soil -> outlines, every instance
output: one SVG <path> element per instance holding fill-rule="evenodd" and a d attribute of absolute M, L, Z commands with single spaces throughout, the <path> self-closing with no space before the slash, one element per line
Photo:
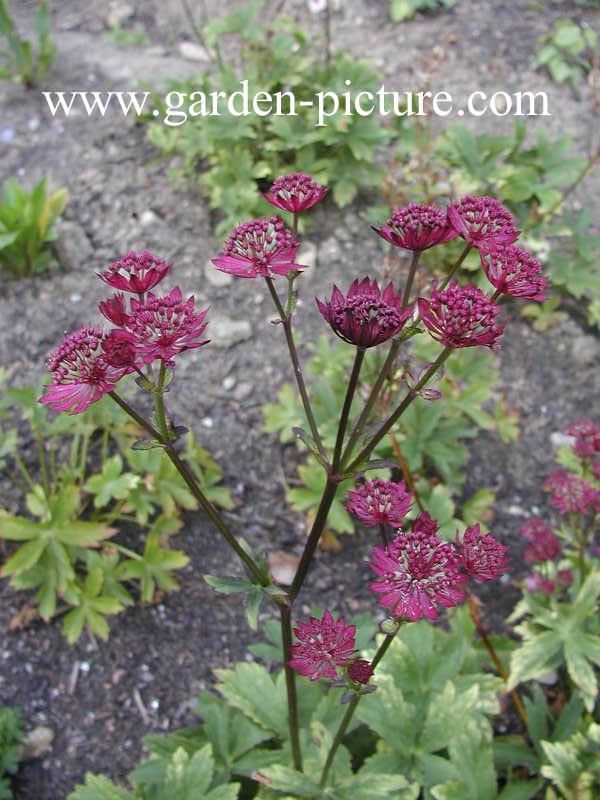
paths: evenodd
<path fill-rule="evenodd" d="M 196 433 L 223 468 L 237 505 L 228 517 L 257 550 L 300 553 L 305 531 L 304 520 L 284 506 L 285 482 L 293 472 L 295 453 L 262 431 L 261 403 L 273 399 L 280 384 L 291 377 L 279 327 L 270 325 L 273 313 L 259 286 L 246 280 L 219 287 L 205 266 L 218 247 L 213 237 L 215 219 L 197 188 L 175 188 L 141 126 L 119 115 L 52 117 L 40 93 L 6 81 L 1 86 L 0 179 L 15 175 L 28 185 L 50 174 L 52 187 L 67 186 L 71 196 L 59 229 L 60 268 L 49 275 L 3 284 L 0 290 L 0 363 L 9 368 L 13 385 L 42 380 L 45 358 L 65 332 L 98 320 L 97 303 L 106 292 L 94 274 L 129 249 L 149 249 L 175 264 L 173 280 L 210 307 L 214 358 L 195 350 L 180 360 L 174 409 L 182 422 L 193 420 Z M 13 787 L 16 800 L 62 800 L 87 771 L 102 772 L 122 781 L 142 755 L 142 736 L 191 723 L 190 698 L 214 682 L 212 670 L 249 657 L 247 628 L 238 598 L 214 594 L 199 574 L 238 574 L 238 567 L 202 513 L 188 515 L 176 545 L 190 555 L 191 563 L 181 574 L 181 590 L 152 605 L 132 607 L 111 621 L 110 641 L 102 643 L 85 636 L 70 648 L 60 632 L 60 620 L 48 625 L 35 622 L 22 631 L 9 631 L 9 622 L 24 604 L 24 596 L 0 583 L 0 702 L 22 708 L 27 730 L 43 724 L 55 732 L 50 751 L 22 766 Z M 591 86 L 560 87 L 528 66 L 539 36 L 550 31 L 555 18 L 570 16 L 600 29 L 600 13 L 571 3 L 535 5 L 521 0 L 506 2 L 459 0 L 451 11 L 416 18 L 402 25 L 390 23 L 387 1 L 347 0 L 333 13 L 333 44 L 374 62 L 400 90 L 429 83 L 462 97 L 473 91 L 546 90 L 553 116 L 527 120 L 531 135 L 570 133 L 583 153 L 591 129 L 599 123 Z M 498 490 L 493 532 L 511 547 L 515 575 L 522 574 L 519 528 L 524 520 L 544 507 L 543 479 L 551 468 L 556 435 L 583 414 L 600 420 L 597 331 L 587 329 L 579 305 L 571 304 L 569 318 L 542 334 L 535 331 L 513 310 L 498 357 L 507 402 L 520 413 L 520 440 L 506 447 L 495 434 L 481 435 L 473 444 L 466 495 L 487 484 Z M 50 90 L 132 89 L 139 78 L 192 75 L 207 65 L 184 60 L 179 46 L 190 37 L 177 0 L 114 2 L 101 11 L 80 0 L 56 1 L 51 20 L 59 53 L 46 82 Z M 319 268 L 307 271 L 298 323 L 305 340 L 324 329 L 310 297 L 326 295 L 335 280 L 345 286 L 354 276 L 354 264 L 379 264 L 382 254 L 362 215 L 361 202 L 340 211 L 329 202 L 314 212 L 309 234 Z M 356 566 L 364 557 L 371 537 L 361 532 L 344 539 L 341 553 L 321 552 L 303 595 L 346 613 L 373 606 L 366 578 Z M 108 37 L 108 26 L 123 11 L 125 29 L 144 25 L 149 42 L 135 47 L 120 46 Z M 599 234 L 600 182 L 596 172 L 569 198 L 573 207 L 589 206 Z M 490 597 L 484 615 L 498 627 L 516 593 L 509 583 Z M 29 36 L 35 2 L 20 0 L 11 4 L 19 29 Z M 511 117 L 464 118 L 475 130 L 510 130 Z M 302 2 L 280 4 L 313 30 L 318 21 Z M 16 511 L 19 502 L 6 479 L 0 479 L 3 504 Z M 213 14 L 241 3 L 208 3 Z M 438 118 L 436 124 L 443 127 L 453 120 Z"/>

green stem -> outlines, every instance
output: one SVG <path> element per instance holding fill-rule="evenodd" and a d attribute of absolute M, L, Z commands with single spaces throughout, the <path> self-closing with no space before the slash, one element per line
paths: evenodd
<path fill-rule="evenodd" d="M 36 429 L 36 441 L 41 473 L 42 484 L 46 498 L 50 497 L 50 489 L 46 453 L 43 439 L 38 431 Z"/>
<path fill-rule="evenodd" d="M 354 426 L 342 456 L 341 463 L 344 463 L 350 455 L 366 424 L 377 400 L 384 382 L 388 377 L 391 371 L 400 347 L 400 341 L 396 339 L 392 341 L 385 361 L 373 385 L 357 421 Z"/>
<path fill-rule="evenodd" d="M 296 348 L 292 329 L 291 316 L 285 312 L 276 290 L 270 277 L 266 277 L 265 280 L 284 329 L 285 336 L 294 371 L 295 378 L 300 395 L 305 414 L 309 425 L 312 437 L 322 457 L 326 460 L 326 453 L 315 421 L 303 376 L 302 368 Z"/>
<path fill-rule="evenodd" d="M 139 414 L 121 397 L 116 392 L 112 391 L 108 393 L 116 403 L 127 413 L 154 439 L 158 441 L 200 505 L 224 538 L 242 561 L 259 585 L 267 586 L 270 582 L 251 557 L 238 542 L 221 516 L 206 497 L 186 464 L 180 458 L 173 447 L 173 443 L 169 441 L 146 420 Z"/>
<path fill-rule="evenodd" d="M 329 772 L 334 760 L 335 755 L 340 745 L 362 695 L 357 692 L 350 702 L 341 721 L 330 749 L 321 775 L 320 784 L 322 790 L 325 786 Z M 399 624 L 394 633 L 387 635 L 377 651 L 371 663 L 371 667 L 373 672 L 385 654 L 399 629 Z"/>
<path fill-rule="evenodd" d="M 365 353 L 364 348 L 357 348 L 352 370 L 347 387 L 346 393 L 338 427 L 332 462 L 332 471 L 335 475 L 339 467 L 342 454 L 343 441 L 355 392 L 358 385 L 358 381 Z"/>
<path fill-rule="evenodd" d="M 404 289 L 401 310 L 402 311 L 409 305 L 409 299 L 414 279 L 422 251 L 413 251 L 413 254 L 406 284 Z"/>
<path fill-rule="evenodd" d="M 294 602 L 302 586 L 309 568 L 313 556 L 326 523 L 328 514 L 336 493 L 338 484 L 336 480 L 329 474 L 325 486 L 317 512 L 300 561 L 289 592 L 290 602 Z"/>
<path fill-rule="evenodd" d="M 344 471 L 350 472 L 356 469 L 362 462 L 368 458 L 373 450 L 379 442 L 393 426 L 418 395 L 420 391 L 437 372 L 452 352 L 453 348 L 446 346 L 433 363 L 422 376 L 414 387 L 408 391 L 402 401 L 396 409 L 378 429 L 371 439 L 368 445 L 363 448 L 350 465 L 344 468 Z"/>
<path fill-rule="evenodd" d="M 166 416 L 164 402 L 164 388 L 166 376 L 166 369 L 164 361 L 161 360 L 157 385 L 155 395 L 155 404 L 157 421 L 159 430 L 163 439 L 167 441 L 171 438 L 169 432 Z"/>
<path fill-rule="evenodd" d="M 452 268 L 440 286 L 438 291 L 441 291 L 446 288 L 446 287 L 450 281 L 454 276 L 464 261 L 466 257 L 472 248 L 474 246 L 468 242 L 467 242 L 462 252 Z"/>
<path fill-rule="evenodd" d="M 23 461 L 16 450 L 12 455 L 17 466 L 20 472 L 26 483 L 32 492 L 35 491 L 36 486 L 32 478 L 30 473 L 27 469 Z"/>
<path fill-rule="evenodd" d="M 280 618 L 283 648 L 283 655 L 288 705 L 288 718 L 290 737 L 294 767 L 298 771 L 302 771 L 302 758 L 299 734 L 299 724 L 295 672 L 289 665 L 292 655 L 291 649 L 292 643 L 291 608 L 287 603 L 280 603 Z"/>

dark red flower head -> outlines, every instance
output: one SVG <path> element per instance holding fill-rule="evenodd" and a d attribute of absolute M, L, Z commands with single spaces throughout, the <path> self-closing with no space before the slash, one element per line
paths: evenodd
<path fill-rule="evenodd" d="M 600 510 L 600 492 L 585 479 L 563 470 L 552 472 L 544 484 L 544 488 L 552 491 L 551 502 L 561 514 L 574 513 L 580 512 L 586 514 L 591 510 Z"/>
<path fill-rule="evenodd" d="M 117 382 L 129 370 L 121 366 L 112 365 L 107 359 L 103 348 L 104 334 L 101 329 L 86 327 L 69 334 L 48 360 L 48 368 L 52 375 L 53 383 L 46 387 L 45 393 L 40 402 L 47 404 L 55 411 L 69 411 L 73 413 L 80 413 L 86 410 L 90 404 L 97 402 L 103 395 L 113 390 Z"/>
<path fill-rule="evenodd" d="M 103 273 L 98 273 L 99 277 L 109 285 L 121 291 L 125 291 L 137 294 L 142 294 L 156 286 L 169 272 L 171 266 L 147 251 L 138 254 L 134 251 L 131 251 L 118 260 L 109 265 Z"/>
<path fill-rule="evenodd" d="M 102 347 L 107 361 L 111 366 L 125 368 L 129 371 L 133 371 L 136 366 L 137 348 L 137 340 L 135 336 L 128 331 L 120 329 L 112 329 L 106 336 L 102 342 Z"/>
<path fill-rule="evenodd" d="M 345 505 L 347 510 L 367 525 L 387 524 L 394 527 L 400 527 L 411 506 L 413 497 L 411 493 L 407 491 L 404 482 L 396 483 L 392 481 L 380 479 L 366 481 L 349 492 Z"/>
<path fill-rule="evenodd" d="M 512 244 L 519 236 L 516 220 L 508 210 L 497 200 L 487 196 L 479 197 L 468 195 L 448 208 L 448 216 L 452 225 L 458 234 L 474 247 L 508 244 Z"/>
<path fill-rule="evenodd" d="M 361 348 L 368 348 L 382 343 L 399 333 L 406 321 L 413 314 L 411 309 L 402 310 L 402 295 L 399 290 L 396 296 L 391 282 L 382 292 L 374 279 L 372 283 L 368 277 L 361 280 L 354 280 L 345 296 L 335 285 L 330 300 L 324 302 L 316 300 L 320 312 L 336 334 L 345 341 Z"/>
<path fill-rule="evenodd" d="M 485 345 L 495 349 L 499 346 L 499 339 L 503 332 L 504 325 L 497 324 L 496 319 L 501 310 L 481 290 L 474 286 L 469 285 L 462 287 L 451 281 L 445 289 L 439 290 L 434 286 L 429 299 L 419 298 L 418 303 L 419 314 L 433 338 L 447 346 L 458 348 L 480 345 Z"/>
<path fill-rule="evenodd" d="M 161 360 L 172 366 L 174 356 L 186 350 L 196 348 L 208 343 L 209 339 L 202 339 L 207 325 L 204 321 L 208 309 L 195 314 L 193 295 L 184 302 L 179 287 L 175 287 L 166 297 L 157 297 L 150 293 L 143 303 L 132 298 L 131 309 L 126 328 L 136 337 L 138 354 L 144 364 L 156 360 Z"/>
<path fill-rule="evenodd" d="M 125 325 L 129 316 L 127 311 L 125 299 L 123 293 L 118 293 L 99 303 L 99 309 L 103 316 L 116 325 L 120 327 Z"/>
<path fill-rule="evenodd" d="M 516 245 L 497 245 L 491 244 L 490 248 L 482 247 L 480 253 L 482 264 L 487 277 L 496 290 L 504 294 L 540 302 L 548 298 L 544 293 L 548 287 L 548 279 L 541 274 L 542 268 L 541 263 L 529 253 Z"/>
<path fill-rule="evenodd" d="M 461 542 L 457 531 L 456 536 L 456 545 L 462 559 L 462 565 L 467 575 L 472 577 L 480 583 L 497 579 L 508 569 L 508 561 L 506 554 L 508 548 L 500 543 L 489 533 L 481 533 L 479 524 L 466 528 Z"/>
<path fill-rule="evenodd" d="M 567 434 L 575 437 L 575 443 L 572 450 L 581 458 L 587 458 L 592 457 L 595 453 L 600 452 L 600 428 L 587 418 L 582 418 L 574 422 L 566 431 Z"/>
<path fill-rule="evenodd" d="M 348 664 L 347 669 L 347 673 L 350 680 L 354 683 L 367 684 L 373 674 L 373 670 L 369 661 L 362 659 L 355 659 Z"/>
<path fill-rule="evenodd" d="M 435 534 L 399 532 L 387 548 L 374 546 L 369 565 L 378 577 L 369 587 L 381 596 L 379 602 L 392 610 L 395 617 L 416 621 L 423 616 L 429 619 L 438 619 L 436 606 L 453 607 L 464 601 L 465 595 L 458 587 L 468 579 L 461 571 L 461 560 L 454 546 L 448 542 L 442 542 Z"/>
<path fill-rule="evenodd" d="M 311 617 L 308 623 L 300 621 L 294 631 L 297 641 L 292 645 L 291 650 L 293 657 L 289 662 L 290 666 L 304 676 L 309 676 L 312 682 L 322 677 L 335 678 L 338 671 L 336 667 L 346 665 L 351 660 L 355 652 L 355 636 L 356 630 L 354 626 L 347 626 L 342 618 L 335 621 L 330 612 L 326 609 L 322 619 Z"/>
<path fill-rule="evenodd" d="M 328 192 L 327 188 L 314 181 L 310 175 L 302 173 L 293 173 L 279 177 L 275 180 L 267 193 L 261 193 L 265 200 L 279 209 L 294 213 L 302 212 L 312 207 L 322 200 Z"/>
<path fill-rule="evenodd" d="M 431 204 L 408 204 L 407 206 L 396 210 L 383 226 L 373 226 L 374 230 L 383 238 L 395 246 L 412 251 L 422 251 L 455 238 L 458 234 L 451 224 L 448 218 L 447 209 L 443 209 Z"/>
<path fill-rule="evenodd" d="M 265 218 L 252 220 L 237 227 L 229 237 L 222 253 L 211 262 L 220 270 L 240 277 L 253 278 L 258 276 L 269 277 L 273 275 L 285 275 L 290 272 L 305 269 L 302 265 L 295 263 L 296 252 L 300 243 L 295 239 L 292 233 L 278 217 L 273 216 L 269 219 Z"/>
<path fill-rule="evenodd" d="M 525 540 L 530 544 L 525 548 L 523 556 L 526 563 L 541 563 L 553 560 L 559 557 L 562 549 L 559 541 L 554 535 L 550 527 L 544 520 L 537 518 L 532 518 L 523 524 L 521 530 L 521 534 Z"/>

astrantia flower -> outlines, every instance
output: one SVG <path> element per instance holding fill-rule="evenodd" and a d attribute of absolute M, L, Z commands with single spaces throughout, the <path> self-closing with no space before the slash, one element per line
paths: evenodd
<path fill-rule="evenodd" d="M 500 543 L 489 533 L 481 533 L 479 524 L 466 528 L 461 544 L 457 531 L 456 538 L 456 544 L 462 558 L 462 565 L 466 573 L 479 582 L 483 582 L 498 579 L 508 568 L 508 561 L 506 554 L 508 548 Z"/>
<path fill-rule="evenodd" d="M 387 524 L 396 527 L 401 526 L 403 520 L 410 509 L 412 502 L 412 494 L 406 490 L 404 482 L 396 483 L 392 481 L 380 479 L 366 481 L 355 489 L 349 492 L 345 505 L 347 510 L 367 525 Z"/>
<path fill-rule="evenodd" d="M 419 298 L 418 303 L 419 314 L 433 338 L 445 345 L 455 348 L 480 345 L 486 345 L 495 350 L 498 346 L 498 341 L 505 327 L 495 322 L 500 310 L 480 289 L 470 285 L 462 287 L 451 281 L 446 288 L 440 291 L 434 285 L 429 299 Z"/>
<path fill-rule="evenodd" d="M 102 342 L 102 347 L 107 361 L 112 367 L 124 368 L 128 371 L 133 371 L 136 366 L 137 350 L 137 340 L 135 336 L 128 331 L 120 329 L 112 329 L 106 336 Z"/>
<path fill-rule="evenodd" d="M 294 213 L 302 212 L 312 207 L 322 200 L 328 192 L 327 188 L 313 180 L 310 175 L 302 173 L 294 173 L 279 177 L 275 180 L 267 193 L 261 193 L 265 200 L 277 208 Z"/>
<path fill-rule="evenodd" d="M 292 233 L 277 216 L 273 216 L 269 219 L 265 218 L 252 220 L 237 227 L 229 237 L 222 253 L 211 262 L 220 270 L 240 277 L 253 278 L 258 276 L 269 277 L 275 274 L 285 275 L 292 271 L 305 269 L 302 265 L 295 263 L 296 252 L 300 243 L 294 238 Z"/>
<path fill-rule="evenodd" d="M 529 253 L 516 245 L 493 244 L 488 248 L 483 246 L 480 250 L 480 255 L 484 271 L 488 279 L 499 293 L 540 302 L 548 299 L 544 293 L 548 286 L 548 279 L 541 274 L 542 268 L 541 263 Z"/>
<path fill-rule="evenodd" d="M 465 599 L 463 592 L 458 588 L 467 578 L 460 570 L 461 560 L 454 546 L 448 542 L 443 542 L 435 535 L 423 533 L 401 533 L 395 537 L 387 548 L 374 546 L 369 566 L 379 577 L 369 586 L 374 592 L 381 595 L 379 602 L 392 610 L 393 615 L 415 621 L 423 616 L 429 619 L 435 619 L 439 616 L 435 606 L 454 607 Z"/>
<path fill-rule="evenodd" d="M 600 506 L 600 492 L 596 489 L 586 480 L 565 471 L 557 471 L 552 473 L 544 483 L 544 488 L 552 490 L 551 501 L 561 514 L 566 514 L 570 512 L 580 512 L 585 514 L 593 508 L 597 510 Z"/>
<path fill-rule="evenodd" d="M 532 518 L 525 523 L 521 529 L 521 534 L 530 544 L 525 548 L 523 556 L 526 563 L 541 563 L 558 558 L 561 552 L 561 545 L 558 539 L 554 535 L 550 527 L 544 520 L 537 518 Z"/>
<path fill-rule="evenodd" d="M 355 659 L 348 664 L 347 671 L 348 676 L 353 683 L 366 684 L 369 680 L 373 673 L 373 670 L 369 661 L 362 659 Z"/>
<path fill-rule="evenodd" d="M 587 418 L 583 418 L 574 422 L 566 431 L 567 434 L 575 437 L 576 440 L 572 450 L 581 458 L 585 458 L 593 456 L 596 452 L 600 452 L 600 428 Z"/>
<path fill-rule="evenodd" d="M 131 251 L 110 265 L 104 272 L 98 274 L 101 279 L 111 286 L 119 290 L 138 294 L 142 294 L 156 286 L 169 272 L 170 266 L 146 250 L 139 254 Z"/>
<path fill-rule="evenodd" d="M 150 292 L 143 303 L 135 299 L 131 300 L 131 312 L 127 322 L 127 328 L 137 339 L 138 354 L 144 364 L 159 359 L 170 365 L 175 355 L 186 350 L 200 347 L 210 340 L 202 338 L 207 325 L 204 321 L 207 310 L 196 314 L 194 310 L 194 296 L 189 297 L 184 303 L 180 289 L 176 287 L 166 297 L 156 297 Z"/>
<path fill-rule="evenodd" d="M 567 568 L 558 570 L 556 575 L 557 581 L 562 587 L 567 587 L 571 585 L 573 581 L 574 577 L 572 570 Z"/>
<path fill-rule="evenodd" d="M 430 204 L 408 204 L 407 206 L 396 210 L 388 220 L 385 225 L 372 227 L 376 232 L 394 246 L 413 251 L 422 251 L 455 238 L 458 234 L 451 224 L 448 218 L 447 210 Z"/>
<path fill-rule="evenodd" d="M 402 300 L 401 290 L 396 296 L 391 282 L 382 292 L 374 279 L 371 283 L 369 278 L 353 281 L 346 296 L 335 285 L 329 301 L 316 300 L 320 313 L 340 338 L 361 348 L 368 348 L 384 342 L 399 333 L 407 319 L 411 316 L 411 309 L 401 310 Z"/>
<path fill-rule="evenodd" d="M 450 206 L 448 210 L 448 217 L 453 227 L 460 236 L 473 246 L 478 248 L 482 245 L 500 244 L 512 244 L 519 236 L 516 220 L 508 210 L 497 200 L 487 196 L 479 197 L 467 195 L 458 202 Z"/>
<path fill-rule="evenodd" d="M 99 309 L 103 316 L 111 322 L 119 327 L 124 326 L 129 316 L 126 305 L 125 299 L 123 293 L 116 293 L 106 300 L 99 303 Z"/>
<path fill-rule="evenodd" d="M 128 371 L 126 368 L 113 366 L 108 362 L 102 346 L 105 337 L 101 329 L 86 327 L 69 334 L 49 359 L 47 365 L 53 379 L 52 384 L 46 387 L 45 395 L 39 401 L 46 404 L 56 411 L 69 411 L 73 413 L 81 413 L 107 393 L 113 390 L 117 382 Z"/>
<path fill-rule="evenodd" d="M 293 657 L 288 664 L 304 676 L 309 676 L 312 682 L 322 677 L 333 678 L 337 676 L 337 667 L 347 664 L 353 657 L 355 650 L 355 636 L 356 630 L 354 626 L 347 626 L 342 617 L 335 622 L 330 612 L 326 609 L 322 619 L 311 617 L 308 623 L 300 621 L 294 631 L 297 641 L 290 649 Z"/>
<path fill-rule="evenodd" d="M 555 583 L 553 580 L 544 577 L 535 572 L 525 577 L 524 584 L 525 588 L 530 592 L 539 591 L 546 595 L 551 595 L 555 589 Z"/>
<path fill-rule="evenodd" d="M 439 529 L 439 523 L 427 512 L 421 512 L 416 518 L 413 524 L 412 529 L 413 534 L 422 533 L 429 535 L 436 535 Z"/>

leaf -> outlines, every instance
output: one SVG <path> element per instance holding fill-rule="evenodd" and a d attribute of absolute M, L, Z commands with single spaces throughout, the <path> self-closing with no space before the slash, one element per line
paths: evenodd
<path fill-rule="evenodd" d="M 288 734 L 287 705 L 284 682 L 281 675 L 274 681 L 264 667 L 253 663 L 240 663 L 233 669 L 220 669 L 216 671 L 219 682 L 218 689 L 231 705 L 243 712 L 247 717 L 259 725 L 285 739 Z"/>
<path fill-rule="evenodd" d="M 140 477 L 130 473 L 122 473 L 123 462 L 120 456 L 117 454 L 103 462 L 101 473 L 91 476 L 86 483 L 84 489 L 94 495 L 94 508 L 102 508 L 107 506 L 114 500 L 126 500 L 131 492 L 140 482 Z"/>
<path fill-rule="evenodd" d="M 130 792 L 115 785 L 107 778 L 101 775 L 95 775 L 88 772 L 85 777 L 85 784 L 78 784 L 73 792 L 69 794 L 68 800 L 134 800 L 134 795 Z"/>
<path fill-rule="evenodd" d="M 510 673 L 507 685 L 508 692 L 522 682 L 537 677 L 547 671 L 549 661 L 559 650 L 562 644 L 560 634 L 554 631 L 548 631 L 538 635 L 526 642 L 520 647 L 513 651 L 511 658 Z"/>
<path fill-rule="evenodd" d="M 143 556 L 125 560 L 118 569 L 118 576 L 120 580 L 139 580 L 142 600 L 149 603 L 152 599 L 157 585 L 163 590 L 169 592 L 178 588 L 178 583 L 171 574 L 174 570 L 185 567 L 189 562 L 189 557 L 181 551 L 169 549 L 161 545 L 159 537 L 155 534 L 148 534 L 145 545 Z"/>

